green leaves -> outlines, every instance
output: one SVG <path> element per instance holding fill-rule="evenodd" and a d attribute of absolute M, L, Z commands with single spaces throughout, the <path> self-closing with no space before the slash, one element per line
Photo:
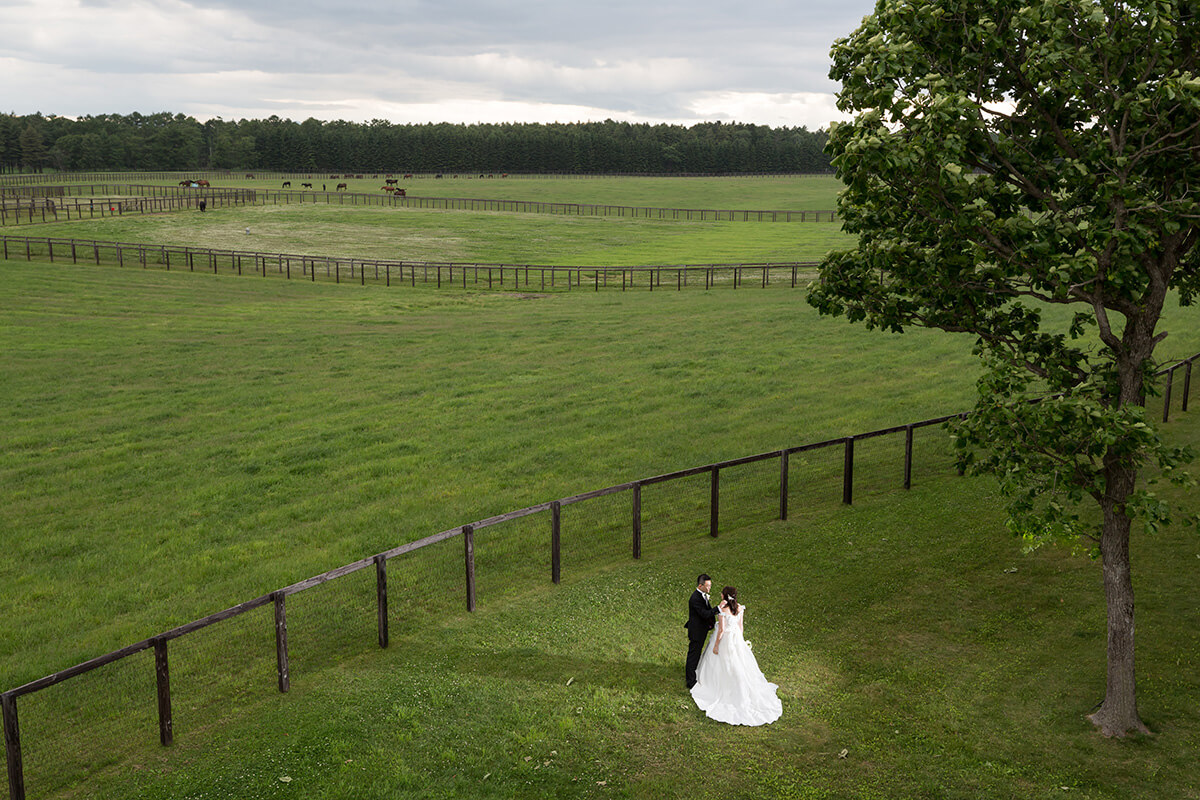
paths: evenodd
<path fill-rule="evenodd" d="M 1169 473 L 1187 454 L 1168 453 L 1142 412 L 1162 309 L 1172 288 L 1188 304 L 1200 289 L 1198 242 L 1200 167 L 1200 50 L 1190 4 L 1179 2 L 1102 3 L 1089 0 L 1035 0 L 1017 8 L 1002 0 L 909 2 L 882 2 L 859 30 L 835 44 L 831 76 L 842 83 L 838 107 L 858 116 L 832 130 L 828 151 L 845 188 L 838 205 L 847 230 L 860 236 L 856 249 L 829 255 L 809 299 L 820 311 L 896 332 L 917 325 L 976 335 L 987 367 L 976 413 L 955 429 L 964 465 L 996 474 L 1010 498 L 1013 527 L 1032 544 L 1089 531 L 1076 508 L 1090 498 L 1108 510 L 1138 515 L 1152 528 L 1168 518 L 1149 495 L 1134 497 L 1137 470 L 1150 463 Z M 1056 304 L 1080 306 L 1067 324 L 1048 328 L 1039 309 Z M 1048 392 L 1063 396 L 1027 402 Z"/>

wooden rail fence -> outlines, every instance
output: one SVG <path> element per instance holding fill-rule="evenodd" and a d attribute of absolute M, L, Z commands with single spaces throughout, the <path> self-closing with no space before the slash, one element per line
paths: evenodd
<path fill-rule="evenodd" d="M 269 189 L 201 188 L 147 185 L 99 185 L 65 184 L 36 186 L 0 187 L 0 225 L 30 224 L 109 216 L 120 213 L 157 213 L 195 208 L 206 197 L 213 208 L 214 196 L 220 196 L 220 205 L 265 205 L 316 204 L 473 211 L 719 222 L 836 222 L 836 210 L 752 210 L 652 207 L 473 198 L 428 197 L 378 193 Z"/>
<path fill-rule="evenodd" d="M 800 286 L 816 272 L 818 262 L 789 262 L 675 265 L 609 266 L 562 266 L 476 262 L 466 263 L 352 258 L 168 245 L 155 245 L 62 238 L 0 235 L 0 254 L 5 259 L 46 260 L 51 263 L 136 265 L 156 268 L 306 280 L 325 280 L 396 285 L 476 288 L 541 291 L 579 288 L 632 290 L 636 288 L 654 289 L 729 286 L 735 289 L 753 286 Z"/>
<path fill-rule="evenodd" d="M 908 490 L 912 485 L 913 431 L 968 415 L 959 413 L 849 436 L 757 454 L 632 481 L 516 510 L 463 525 L 349 563 L 14 688 L 0 694 L 10 800 L 26 800 L 17 699 L 153 648 L 159 740 L 163 746 L 173 742 L 172 697 L 170 687 L 169 642 L 269 604 L 274 611 L 277 689 L 285 693 L 291 688 L 286 613 L 288 597 L 360 570 L 375 568 L 376 585 L 376 618 L 378 647 L 389 645 L 387 561 L 454 538 L 462 538 L 466 610 L 476 610 L 476 574 L 474 535 L 477 530 L 549 511 L 551 566 L 550 580 L 557 585 L 561 579 L 560 532 L 562 507 L 628 491 L 631 496 L 630 551 L 633 559 L 641 557 L 642 517 L 641 488 L 708 473 L 710 483 L 708 536 L 718 537 L 721 521 L 720 489 L 722 473 L 741 465 L 778 460 L 779 520 L 789 518 L 789 460 L 792 455 L 827 448 L 842 448 L 842 503 L 852 504 L 854 489 L 855 442 L 904 433 L 903 487 Z M 1175 372 L 1184 371 L 1181 409 L 1187 411 L 1193 363 L 1200 358 L 1198 353 L 1155 373 L 1167 377 L 1163 414 L 1164 421 L 1168 420 Z"/>

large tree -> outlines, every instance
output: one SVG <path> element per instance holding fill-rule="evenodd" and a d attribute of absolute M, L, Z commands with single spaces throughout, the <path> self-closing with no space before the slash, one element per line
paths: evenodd
<path fill-rule="evenodd" d="M 1107 736 L 1147 730 L 1137 709 L 1134 663 L 1134 601 L 1129 548 L 1132 521 L 1153 529 L 1167 513 L 1148 488 L 1143 472 L 1175 474 L 1191 454 L 1167 447 L 1144 415 L 1164 308 L 1173 297 L 1188 305 L 1199 286 L 1197 241 L 1200 212 L 1200 22 L 1197 3 L 1168 0 L 882 0 L 854 33 L 834 43 L 831 77 L 840 82 L 839 105 L 853 120 L 833 127 L 828 148 L 845 188 L 838 205 L 846 229 L 859 237 L 856 248 L 827 257 L 810 300 L 819 310 L 895 332 L 914 325 L 972 334 L 984 366 L 976 409 L 956 431 L 960 459 L 973 469 L 997 474 L 1010 499 L 1010 525 L 1033 546 L 1056 538 L 1089 543 L 1100 557 L 1107 608 L 1107 677 L 1104 701 L 1090 718 Z"/>

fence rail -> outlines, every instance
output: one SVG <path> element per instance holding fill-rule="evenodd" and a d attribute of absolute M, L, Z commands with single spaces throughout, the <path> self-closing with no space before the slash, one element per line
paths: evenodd
<path fill-rule="evenodd" d="M 816 273 L 818 262 L 786 262 L 719 264 L 616 266 L 560 266 L 531 264 L 368 259 L 166 245 L 155 245 L 63 238 L 0 235 L 0 254 L 5 259 L 46 260 L 52 263 L 138 265 L 144 267 L 317 281 L 373 283 L 386 286 L 423 284 L 444 287 L 538 291 L 585 289 L 676 289 L 724 286 L 734 288 L 784 286 L 794 289 Z"/>
<path fill-rule="evenodd" d="M 63 184 L 53 185 L 0 187 L 0 225 L 32 224 L 109 216 L 124 213 L 157 213 L 196 208 L 202 199 L 219 196 L 221 205 L 296 205 L 314 204 L 495 212 L 719 222 L 836 222 L 836 210 L 753 210 L 652 207 L 494 199 L 402 196 L 396 193 L 364 193 L 360 192 L 167 186 L 124 184 Z M 108 201 L 122 207 L 106 209 Z"/>
<path fill-rule="evenodd" d="M 629 495 L 625 521 L 616 528 L 624 528 L 631 558 L 641 558 L 648 509 L 644 505 L 643 489 L 675 482 L 682 488 L 688 479 L 708 475 L 707 508 L 708 536 L 717 537 L 727 513 L 722 504 L 723 477 L 742 467 L 778 460 L 778 469 L 770 480 L 777 488 L 778 507 L 771 517 L 786 520 L 789 515 L 791 456 L 841 448 L 841 499 L 844 504 L 853 503 L 855 484 L 855 444 L 904 433 L 903 488 L 911 488 L 915 431 L 967 415 L 960 413 L 718 462 L 631 481 L 519 509 L 458 526 L 349 563 L 11 689 L 0 694 L 10 800 L 26 800 L 26 786 L 17 700 L 153 649 L 154 673 L 159 742 L 169 746 L 174 736 L 169 643 L 269 605 L 274 611 L 275 680 L 280 693 L 289 691 L 291 674 L 288 634 L 288 600 L 308 590 L 374 567 L 374 601 L 371 609 L 378 646 L 389 646 L 388 561 L 423 552 L 434 552 L 442 543 L 461 538 L 462 594 L 468 612 L 477 609 L 476 534 L 482 530 L 549 513 L 549 579 L 556 585 L 562 580 L 563 508 L 622 495 Z M 1200 357 L 1199 353 L 1155 373 L 1167 377 L 1162 420 L 1168 420 L 1176 371 L 1184 371 L 1180 409 L 1186 412 L 1190 393 L 1192 364 Z M 754 498 L 756 506 L 776 492 L 760 487 Z M 536 560 L 524 550 L 516 554 L 524 565 Z M 695 536 L 695 525 L 686 525 L 686 536 Z"/>

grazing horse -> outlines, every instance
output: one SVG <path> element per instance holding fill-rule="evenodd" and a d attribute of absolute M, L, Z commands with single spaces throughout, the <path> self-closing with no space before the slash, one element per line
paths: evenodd
<path fill-rule="evenodd" d="M 385 179 L 385 184 L 389 186 L 395 186 L 398 182 L 398 180 L 393 178 Z"/>
<path fill-rule="evenodd" d="M 391 186 L 384 186 L 380 189 L 388 193 L 392 193 L 396 191 L 395 187 Z"/>
<path fill-rule="evenodd" d="M 345 183 L 338 183 L 336 186 L 336 191 L 342 191 L 348 189 L 348 185 Z"/>
<path fill-rule="evenodd" d="M 200 180 L 196 182 L 199 187 L 210 187 L 209 181 L 205 180 Z"/>
<path fill-rule="evenodd" d="M 312 189 L 312 183 L 302 183 L 301 185 L 303 189 L 304 188 Z"/>
<path fill-rule="evenodd" d="M 409 173 L 403 176 L 405 180 L 409 179 L 413 179 L 413 174 Z"/>
<path fill-rule="evenodd" d="M 180 181 L 178 185 L 182 187 L 188 187 L 192 184 L 192 180 L 182 180 L 184 181 Z"/>
<path fill-rule="evenodd" d="M 254 174 L 249 174 L 249 173 L 244 176 L 248 179 L 253 179 L 255 178 Z"/>
<path fill-rule="evenodd" d="M 284 181 L 282 184 L 282 188 L 290 188 L 292 184 L 291 185 L 291 181 Z"/>
<path fill-rule="evenodd" d="M 402 188 L 395 188 L 395 196 L 402 197 L 406 197 L 406 189 Z"/>

